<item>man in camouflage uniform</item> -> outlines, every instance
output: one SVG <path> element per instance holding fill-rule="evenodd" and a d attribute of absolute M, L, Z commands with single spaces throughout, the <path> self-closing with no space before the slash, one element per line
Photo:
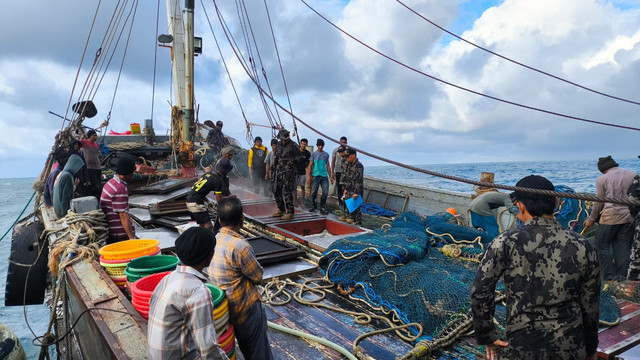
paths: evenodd
<path fill-rule="evenodd" d="M 347 156 L 346 161 L 346 167 L 342 168 L 341 181 L 343 185 L 343 197 L 347 198 L 352 197 L 354 201 L 359 195 L 362 196 L 364 188 L 363 184 L 364 166 L 358 161 L 356 150 L 352 148 L 348 148 L 346 151 Z M 344 221 L 350 223 L 354 223 L 358 225 L 362 225 L 362 219 L 361 210 L 360 207 L 352 212 Z"/>
<path fill-rule="evenodd" d="M 511 195 L 520 212 L 516 217 L 525 223 L 522 227 L 509 230 L 497 236 L 487 249 L 479 267 L 471 295 L 474 333 L 479 344 L 484 345 L 488 359 L 597 359 L 600 277 L 597 252 L 588 240 L 576 233 L 562 227 L 553 217 L 553 211 L 558 201 L 554 197 L 517 191 Z M 496 283 L 503 277 L 506 295 L 507 317 L 504 342 L 500 337 L 493 325 Z M 550 181 L 540 176 L 530 175 L 520 180 L 515 186 L 519 187 L 554 191 L 554 186 Z"/>
<path fill-rule="evenodd" d="M 224 146 L 226 141 L 224 135 L 222 131 L 223 123 L 222 121 L 217 121 L 214 128 L 210 130 L 207 136 L 206 141 L 212 151 L 213 156 L 215 161 L 220 157 L 220 153 Z"/>
<path fill-rule="evenodd" d="M 635 218 L 635 228 L 634 237 L 630 259 L 630 263 L 628 271 L 627 280 L 634 281 L 640 281 L 640 206 L 634 205 L 629 205 L 628 207 L 631 215 Z M 627 192 L 628 198 L 630 200 L 640 201 L 640 175 L 636 175 L 633 180 L 632 183 Z"/>
<path fill-rule="evenodd" d="M 280 140 L 276 146 L 275 152 L 275 161 L 276 181 L 274 193 L 277 206 L 279 210 L 271 215 L 274 217 L 280 217 L 284 220 L 289 220 L 294 218 L 294 213 L 293 194 L 296 190 L 297 164 L 301 155 L 298 145 L 290 139 L 289 131 L 282 129 L 278 135 Z"/>

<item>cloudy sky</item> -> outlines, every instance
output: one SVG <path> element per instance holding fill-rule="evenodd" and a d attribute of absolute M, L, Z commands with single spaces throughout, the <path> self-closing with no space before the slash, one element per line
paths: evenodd
<path fill-rule="evenodd" d="M 383 58 L 332 27 L 301 2 L 293 0 L 267 0 L 293 110 L 304 121 L 333 137 L 348 136 L 351 145 L 409 164 L 463 163 L 493 161 L 594 159 L 610 153 L 615 158 L 635 158 L 640 152 L 638 141 L 640 132 L 595 125 L 515 107 L 447 86 Z M 413 10 L 461 37 L 517 61 L 600 92 L 640 102 L 640 1 L 569 0 L 470 0 L 466 1 L 404 0 Z M 27 2 L 9 1 L 0 15 L 0 107 L 0 177 L 38 176 L 62 120 L 51 113 L 65 114 L 96 7 L 96 1 L 64 0 L 54 2 L 39 0 Z M 426 74 L 493 97 L 570 116 L 640 128 L 640 106 L 600 96 L 490 55 L 441 31 L 393 0 L 308 0 L 312 7 L 359 40 L 395 59 Z M 84 124 L 97 127 L 111 110 L 111 129 L 124 132 L 132 122 L 144 123 L 152 114 L 158 135 L 166 133 L 170 115 L 170 51 L 158 47 L 155 100 L 152 104 L 156 17 L 156 3 L 140 1 L 123 70 L 112 107 L 121 54 L 116 54 L 94 98 L 99 114 Z M 195 59 L 196 91 L 200 120 L 224 120 L 226 133 L 246 143 L 245 124 L 204 14 L 202 3 L 196 2 L 196 35 L 204 38 L 203 54 Z M 208 13 L 248 121 L 259 124 L 269 124 L 261 100 L 223 34 L 211 1 L 205 1 L 204 8 Z M 245 1 L 257 47 L 251 49 L 257 62 L 259 54 L 276 100 L 288 105 L 263 1 Z M 102 2 L 72 100 L 76 101 L 114 8 L 112 2 Z M 219 1 L 221 12 L 245 58 L 247 40 L 243 36 L 234 1 Z M 167 33 L 164 2 L 160 4 L 159 33 Z M 318 136 L 299 124 L 299 134 L 314 141 Z M 252 135 L 271 136 L 265 128 L 255 127 Z M 291 118 L 280 111 L 281 122 L 291 129 Z M 380 164 L 364 158 L 365 165 Z"/>

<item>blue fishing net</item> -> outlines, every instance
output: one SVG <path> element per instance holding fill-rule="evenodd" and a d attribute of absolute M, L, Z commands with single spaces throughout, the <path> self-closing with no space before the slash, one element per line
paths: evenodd
<path fill-rule="evenodd" d="M 423 336 L 434 337 L 443 329 L 469 314 L 471 289 L 484 248 L 491 240 L 484 238 L 481 231 L 448 222 L 442 214 L 422 218 L 412 213 L 403 213 L 396 217 L 389 229 L 374 231 L 370 233 L 338 240 L 331 245 L 319 260 L 319 266 L 329 280 L 340 285 L 351 292 L 350 296 L 366 303 L 372 308 L 399 319 L 404 323 L 417 322 L 423 326 Z M 601 297 L 601 319 L 603 324 L 612 324 L 620 315 L 620 311 L 611 293 L 602 292 Z M 505 309 L 498 306 L 495 319 L 504 326 L 506 319 Z M 495 290 L 504 292 L 504 284 L 499 282 Z M 436 235 L 427 233 L 426 228 L 435 230 Z M 410 329 L 416 334 L 418 329 Z"/>
<path fill-rule="evenodd" d="M 584 200 L 565 198 L 558 198 L 558 205 L 555 210 L 554 213 L 556 220 L 563 226 L 579 233 L 584 229 L 584 222 L 588 216 L 588 214 Z M 555 191 L 570 193 L 576 193 L 573 189 L 564 185 L 555 186 Z"/>

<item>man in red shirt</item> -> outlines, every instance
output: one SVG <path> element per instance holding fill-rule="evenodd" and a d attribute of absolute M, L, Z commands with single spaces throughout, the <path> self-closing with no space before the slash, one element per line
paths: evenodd
<path fill-rule="evenodd" d="M 86 164 L 88 178 L 86 184 L 87 185 L 91 194 L 97 197 L 100 195 L 101 175 L 101 165 L 99 155 L 99 146 L 96 141 L 98 137 L 95 130 L 89 130 L 87 133 L 87 139 L 80 140 L 82 144 L 82 150 Z"/>
<path fill-rule="evenodd" d="M 109 237 L 108 244 L 130 239 L 136 238 L 134 229 L 129 215 L 128 192 L 126 181 L 131 179 L 135 171 L 135 164 L 131 159 L 125 158 L 121 158 L 117 164 L 116 175 L 105 184 L 100 200 L 100 206 L 107 218 L 109 230 Z"/>

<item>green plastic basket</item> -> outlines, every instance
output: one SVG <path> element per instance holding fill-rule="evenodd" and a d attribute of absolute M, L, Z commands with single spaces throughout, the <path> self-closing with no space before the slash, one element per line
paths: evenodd
<path fill-rule="evenodd" d="M 214 308 L 218 306 L 222 301 L 225 297 L 225 294 L 223 290 L 222 290 L 210 283 L 205 283 L 205 284 L 209 289 L 211 291 L 214 303 Z"/>
<path fill-rule="evenodd" d="M 127 266 L 127 272 L 132 275 L 149 275 L 155 273 L 174 270 L 180 261 L 177 257 L 169 255 L 159 255 L 155 256 L 145 256 L 131 260 Z"/>

